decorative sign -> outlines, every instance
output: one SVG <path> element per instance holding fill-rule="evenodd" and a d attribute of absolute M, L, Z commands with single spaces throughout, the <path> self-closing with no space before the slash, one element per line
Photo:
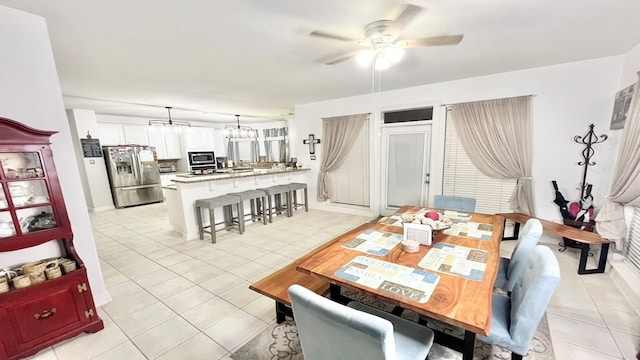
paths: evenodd
<path fill-rule="evenodd" d="M 86 138 L 88 139 L 80 139 L 83 152 L 83 157 L 88 158 L 97 157 L 101 157 L 103 156 L 101 147 L 98 139 Z"/>
<path fill-rule="evenodd" d="M 314 134 L 309 134 L 309 138 L 307 139 L 303 139 L 303 143 L 309 145 L 309 153 L 311 154 L 315 154 L 315 144 L 319 144 L 321 142 L 320 139 L 315 139 L 315 138 Z"/>
<path fill-rule="evenodd" d="M 615 98 L 613 113 L 612 115 L 610 129 L 612 130 L 619 129 L 623 129 L 625 124 L 626 119 L 628 114 L 634 90 L 635 84 L 633 84 L 617 92 Z"/>
<path fill-rule="evenodd" d="M 428 225 L 409 223 L 403 223 L 403 240 L 412 240 L 416 241 L 420 244 L 430 246 L 432 243 L 432 227 Z"/>
<path fill-rule="evenodd" d="M 429 299 L 440 279 L 439 275 L 422 270 L 396 264 L 363 256 L 358 256 L 341 268 L 336 271 L 335 275 L 361 285 L 421 303 L 426 303 Z"/>

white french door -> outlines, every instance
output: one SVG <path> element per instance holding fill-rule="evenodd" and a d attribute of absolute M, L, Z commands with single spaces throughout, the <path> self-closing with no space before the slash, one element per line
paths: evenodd
<path fill-rule="evenodd" d="M 428 202 L 429 165 L 430 153 L 431 125 L 413 125 L 411 126 L 395 126 L 382 128 L 382 153 L 383 163 L 381 167 L 383 171 L 383 179 L 381 183 L 381 205 L 380 214 L 385 215 L 393 214 L 400 206 L 409 205 L 425 206 Z"/>

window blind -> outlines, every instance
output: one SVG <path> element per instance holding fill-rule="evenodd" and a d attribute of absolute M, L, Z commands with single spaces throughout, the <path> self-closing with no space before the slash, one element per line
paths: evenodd
<path fill-rule="evenodd" d="M 339 167 L 328 174 L 330 193 L 330 202 L 337 203 L 352 205 L 365 206 L 370 206 L 370 196 L 369 155 L 370 151 L 369 146 L 369 127 L 367 121 L 363 125 L 358 136 L 345 160 Z"/>
<path fill-rule="evenodd" d="M 635 207 L 633 213 L 631 226 L 629 234 L 629 244 L 628 249 L 627 258 L 632 265 L 640 272 L 640 207 Z"/>
<path fill-rule="evenodd" d="M 447 111 L 443 177 L 443 195 L 470 197 L 476 198 L 476 212 L 485 213 L 492 213 L 511 212 L 510 205 L 510 200 L 515 190 L 516 184 L 516 179 L 499 179 L 488 177 L 478 170 L 467 155 L 456 133 L 452 111 Z"/>

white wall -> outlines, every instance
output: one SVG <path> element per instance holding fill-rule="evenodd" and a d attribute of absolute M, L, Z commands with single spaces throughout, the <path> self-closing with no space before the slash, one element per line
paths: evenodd
<path fill-rule="evenodd" d="M 37 129 L 58 131 L 51 139 L 51 145 L 65 201 L 75 238 L 75 248 L 87 267 L 89 279 L 96 305 L 99 306 L 111 300 L 104 285 L 83 192 L 79 190 L 82 186 L 72 144 L 72 137 L 66 117 L 62 96 L 45 20 L 43 18 L 2 6 L 0 6 L 0 48 L 2 52 L 0 59 L 0 116 L 15 120 Z M 0 266 L 2 267 L 56 255 L 60 251 L 55 243 L 50 242 L 36 248 L 0 254 Z"/>
<path fill-rule="evenodd" d="M 439 191 L 438 180 L 443 175 L 436 157 L 441 157 L 444 134 L 442 123 L 445 112 L 437 105 L 527 95 L 533 95 L 533 179 L 536 215 L 542 218 L 557 221 L 561 219 L 558 209 L 552 202 L 554 196 L 551 180 L 557 180 L 563 194 L 570 200 L 578 200 L 580 193 L 577 189 L 582 177 L 582 168 L 576 164 L 581 160 L 581 152 L 584 147 L 574 142 L 574 136 L 586 134 L 589 124 L 594 123 L 596 134 L 610 134 L 609 126 L 615 92 L 620 88 L 620 76 L 625 56 L 616 56 L 440 83 L 392 91 L 383 91 L 380 95 L 375 108 L 386 110 L 421 105 L 434 105 L 431 173 L 432 182 L 431 195 Z M 322 139 L 322 117 L 372 112 L 372 94 L 359 96 L 296 106 L 295 131 L 303 137 L 311 133 Z M 608 190 L 609 174 L 607 170 L 613 156 L 612 142 L 594 146 L 595 154 L 592 160 L 598 163 L 589 169 L 587 181 L 594 184 L 593 193 L 597 207 Z M 298 144 L 296 154 L 301 161 L 312 168 L 309 187 L 311 206 L 336 211 L 357 212 L 357 210 L 316 202 L 317 175 L 323 148 L 322 143 L 316 146 L 317 161 L 310 161 L 307 148 Z M 380 158 L 379 121 L 373 121 L 371 130 L 372 172 L 372 215 L 378 215 L 380 181 L 376 180 L 381 173 Z"/>
<path fill-rule="evenodd" d="M 75 109 L 71 110 L 67 110 L 69 124 L 73 134 L 73 142 L 86 200 L 89 211 L 100 211 L 114 209 L 114 205 L 107 174 L 105 162 L 103 157 L 98 157 L 84 158 L 80 139 L 87 138 L 87 134 L 91 134 L 94 139 L 99 138 L 99 134 L 95 112 L 91 110 L 86 110 Z"/>

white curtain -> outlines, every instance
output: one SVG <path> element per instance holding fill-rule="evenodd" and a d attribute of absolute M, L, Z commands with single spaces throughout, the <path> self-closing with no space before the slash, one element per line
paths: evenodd
<path fill-rule="evenodd" d="M 324 140 L 323 153 L 318 180 L 317 198 L 320 202 L 329 199 L 327 173 L 341 165 L 357 137 L 362 126 L 369 118 L 369 113 L 328 118 L 323 118 L 323 132 Z"/>
<path fill-rule="evenodd" d="M 624 129 L 615 170 L 613 175 L 611 188 L 609 198 L 612 201 L 631 206 L 640 206 L 640 93 L 638 83 L 636 83 Z"/>
<path fill-rule="evenodd" d="M 487 176 L 502 179 L 516 179 L 517 183 L 515 191 L 511 199 L 511 209 L 516 212 L 534 215 L 532 184 L 531 180 L 532 154 L 530 96 L 465 103 L 452 105 L 452 117 L 460 140 L 466 152 L 476 167 Z"/>
<path fill-rule="evenodd" d="M 626 233 L 626 226 L 624 222 L 623 205 L 640 207 L 640 82 L 640 78 L 635 85 L 629 110 L 625 123 L 615 169 L 612 179 L 612 183 L 608 200 L 613 203 L 603 207 L 596 217 L 596 228 L 600 235 L 616 242 L 616 248 L 623 249 L 622 239 Z"/>

